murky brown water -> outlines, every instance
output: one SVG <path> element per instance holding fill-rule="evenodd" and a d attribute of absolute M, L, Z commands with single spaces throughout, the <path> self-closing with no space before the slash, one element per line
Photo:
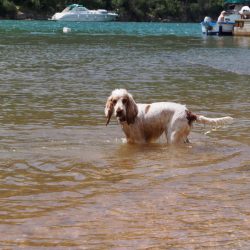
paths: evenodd
<path fill-rule="evenodd" d="M 0 103 L 0 240 L 0 249 L 215 249 L 250 249 L 250 139 L 250 98 L 249 65 L 245 59 L 250 57 L 250 38 L 239 39 L 230 37 L 218 38 L 159 36 L 93 36 L 73 34 L 65 37 L 61 34 L 49 35 L 32 35 L 24 32 L 16 36 L 7 32 L 0 36 Z M 107 128 L 103 112 L 106 99 L 112 88 L 124 87 L 130 90 L 138 102 L 173 101 L 187 104 L 192 111 L 212 117 L 228 115 L 235 117 L 235 121 L 232 125 L 204 135 L 210 129 L 196 124 L 190 136 L 191 145 L 167 146 L 163 137 L 158 143 L 147 145 L 129 145 L 122 143 L 123 134 L 114 119 Z"/>

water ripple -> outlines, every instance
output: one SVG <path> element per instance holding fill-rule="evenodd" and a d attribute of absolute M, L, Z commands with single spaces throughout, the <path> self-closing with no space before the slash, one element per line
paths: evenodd
<path fill-rule="evenodd" d="M 226 37 L 205 38 L 201 36 L 198 24 L 99 23 L 82 25 L 78 23 L 72 23 L 72 33 L 66 35 L 61 32 L 63 24 L 54 22 L 4 21 L 0 23 L 0 97 L 0 159 L 0 219 L 0 246 L 5 249 L 22 247 L 26 249 L 43 248 L 57 249 L 150 248 L 175 248 L 248 249 L 249 243 L 249 123 L 250 119 L 249 104 L 249 72 L 245 59 L 249 53 L 249 39 Z M 105 127 L 104 107 L 106 100 L 113 88 L 127 88 L 138 102 L 173 101 L 185 104 L 195 113 L 213 117 L 230 115 L 235 118 L 234 123 L 205 135 L 212 128 L 194 124 L 190 138 L 191 144 L 177 147 L 167 145 L 164 136 L 156 143 L 148 145 L 127 145 L 122 142 L 123 134 L 116 120 L 112 118 L 109 126 Z"/>

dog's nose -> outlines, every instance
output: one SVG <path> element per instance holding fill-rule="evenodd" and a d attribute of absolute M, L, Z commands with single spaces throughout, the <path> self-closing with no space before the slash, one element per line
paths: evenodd
<path fill-rule="evenodd" d="M 122 115 L 123 111 L 124 110 L 120 109 L 118 110 L 117 110 L 116 114 L 118 117 Z"/>

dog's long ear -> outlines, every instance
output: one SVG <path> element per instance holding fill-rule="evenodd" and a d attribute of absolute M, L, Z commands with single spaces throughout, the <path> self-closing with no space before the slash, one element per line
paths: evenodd
<path fill-rule="evenodd" d="M 126 119 L 128 124 L 130 124 L 134 123 L 136 117 L 138 113 L 138 110 L 137 105 L 134 100 L 131 94 L 128 93 L 128 100 L 126 106 Z"/>
<path fill-rule="evenodd" d="M 114 106 L 112 100 L 112 94 L 107 100 L 105 108 L 105 116 L 107 117 L 106 126 L 108 125 L 114 110 Z"/>

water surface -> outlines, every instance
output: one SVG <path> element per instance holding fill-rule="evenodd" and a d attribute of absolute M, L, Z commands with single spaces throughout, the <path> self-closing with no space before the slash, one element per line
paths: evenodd
<path fill-rule="evenodd" d="M 0 246 L 4 249 L 136 249 L 250 249 L 250 201 L 249 188 L 250 142 L 249 138 L 250 128 L 250 84 L 249 51 L 250 37 L 202 37 L 199 24 L 111 23 L 67 23 L 24 21 L 0 21 L 0 102 L 0 181 L 0 219 Z M 234 124 L 206 133 L 212 129 L 195 124 L 190 137 L 191 144 L 176 147 L 167 145 L 164 136 L 157 143 L 146 145 L 127 145 L 122 142 L 123 135 L 114 118 L 106 128 L 103 111 L 107 97 L 114 88 L 127 88 L 138 102 L 173 101 L 185 104 L 194 112 L 212 117 L 230 115 L 235 118 Z M 63 34 L 61 29 L 66 25 L 72 29 L 71 33 Z"/>

